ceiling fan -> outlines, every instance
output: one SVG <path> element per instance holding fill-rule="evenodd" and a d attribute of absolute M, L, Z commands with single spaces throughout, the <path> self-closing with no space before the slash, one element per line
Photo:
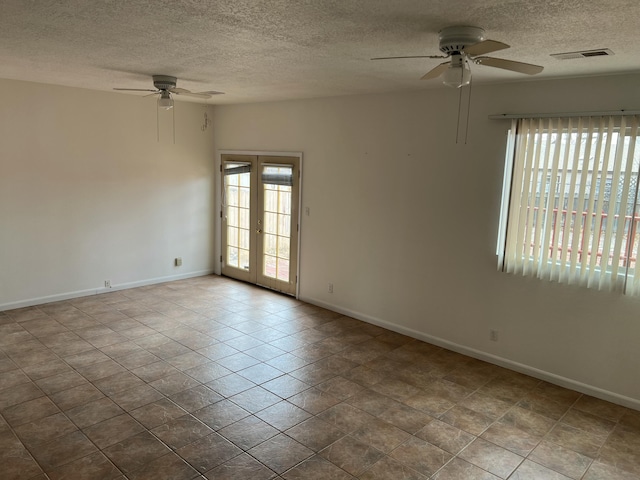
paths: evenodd
<path fill-rule="evenodd" d="M 173 99 L 171 98 L 171 94 L 191 96 L 203 99 L 207 99 L 214 95 L 222 94 L 224 92 L 210 91 L 194 93 L 185 89 L 177 87 L 177 78 L 173 76 L 161 75 L 152 75 L 153 81 L 155 89 L 118 88 L 114 88 L 114 90 L 123 91 L 130 91 L 153 92 L 149 95 L 160 95 L 158 98 L 158 108 L 171 109 L 173 106 Z"/>
<path fill-rule="evenodd" d="M 421 79 L 426 80 L 432 79 L 442 76 L 444 84 L 458 88 L 469 84 L 471 80 L 471 74 L 470 63 L 494 67 L 530 75 L 540 73 L 544 67 L 536 65 L 499 58 L 484 56 L 486 54 L 509 48 L 507 44 L 485 38 L 483 29 L 478 27 L 462 26 L 453 26 L 445 28 L 439 32 L 439 50 L 446 55 L 432 55 L 381 57 L 372 58 L 372 60 L 402 59 L 413 58 L 450 58 L 450 60 L 442 63 L 425 74 Z"/>

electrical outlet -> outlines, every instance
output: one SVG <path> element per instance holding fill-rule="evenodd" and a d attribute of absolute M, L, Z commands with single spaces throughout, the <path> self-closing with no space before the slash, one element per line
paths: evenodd
<path fill-rule="evenodd" d="M 306 216 L 310 216 L 310 207 L 305 207 L 305 212 Z"/>
<path fill-rule="evenodd" d="M 333 283 L 329 282 L 331 283 L 328 283 L 328 293 L 333 293 L 333 287 L 334 289 Z"/>
<path fill-rule="evenodd" d="M 174 265 L 177 267 L 182 266 L 182 258 L 180 257 L 176 257 L 174 261 Z"/>
<path fill-rule="evenodd" d="M 496 330 L 490 330 L 490 336 L 489 336 L 491 341 L 497 342 L 498 340 L 498 333 L 500 333 Z"/>
<path fill-rule="evenodd" d="M 109 280 L 105 280 L 104 283 L 104 287 L 107 288 L 111 288 L 111 281 Z"/>

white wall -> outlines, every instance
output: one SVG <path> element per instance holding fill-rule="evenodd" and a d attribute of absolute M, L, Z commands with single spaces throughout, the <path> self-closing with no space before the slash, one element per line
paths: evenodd
<path fill-rule="evenodd" d="M 205 111 L 212 118 L 212 107 L 176 101 L 175 113 L 176 141 L 173 145 L 171 112 L 161 112 L 160 143 L 157 139 L 155 99 L 109 92 L 100 92 L 4 80 L 0 81 L 0 310 L 78 294 L 94 293 L 104 287 L 104 280 L 110 280 L 114 287 L 151 282 L 212 271 L 213 262 L 213 223 L 212 219 L 214 154 L 211 126 L 202 132 Z M 183 257 L 183 267 L 174 267 L 173 259 Z"/>
<path fill-rule="evenodd" d="M 302 218 L 300 298 L 424 338 L 640 409 L 640 300 L 509 275 L 496 271 L 495 247 L 508 122 L 488 120 L 487 114 L 603 110 L 640 108 L 640 75 L 526 82 L 474 87 L 468 144 L 455 144 L 457 91 L 446 89 L 261 104 L 215 107 L 215 148 L 304 152 L 303 207 L 310 207 L 310 215 Z M 489 342 L 489 329 L 499 329 L 499 342 Z M 334 294 L 327 293 L 327 282 L 334 283 Z"/>

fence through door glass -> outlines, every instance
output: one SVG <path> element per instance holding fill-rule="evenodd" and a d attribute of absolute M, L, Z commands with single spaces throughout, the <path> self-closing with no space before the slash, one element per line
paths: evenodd
<path fill-rule="evenodd" d="M 249 270 L 250 262 L 250 233 L 251 165 L 247 163 L 224 163 L 224 190 L 225 214 L 227 222 L 227 237 L 225 257 L 226 265 L 244 270 Z"/>
<path fill-rule="evenodd" d="M 264 216 L 263 232 L 264 236 L 264 245 L 262 263 L 262 270 L 264 276 L 286 282 L 290 281 L 291 239 L 292 211 L 292 194 L 293 168 L 289 165 L 273 165 L 265 164 L 262 173 Z"/>

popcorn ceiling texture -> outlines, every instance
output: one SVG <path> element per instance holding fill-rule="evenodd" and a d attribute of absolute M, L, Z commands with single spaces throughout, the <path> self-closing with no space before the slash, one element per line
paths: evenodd
<path fill-rule="evenodd" d="M 535 78 L 631 72 L 640 71 L 640 30 L 637 23 L 640 13 L 638 0 L 611 0 L 597 3 L 580 0 L 392 0 L 265 0 L 206 1 L 202 0 L 38 0 L 3 0 L 0 18 L 0 77 L 110 91 L 113 87 L 152 88 L 150 74 L 164 74 L 178 76 L 178 86 L 195 91 L 218 90 L 227 94 L 214 97 L 209 103 L 236 103 L 417 89 L 442 86 L 438 81 L 426 82 L 418 79 L 439 61 L 426 59 L 369 61 L 374 56 L 438 54 L 438 30 L 449 25 L 473 25 L 485 28 L 487 37 L 511 44 L 511 49 L 498 52 L 494 56 L 543 65 L 546 70 Z M 609 47 L 615 56 L 561 62 L 548 56 L 553 53 Z M 473 69 L 475 82 L 513 81 L 530 77 L 478 65 Z"/>

